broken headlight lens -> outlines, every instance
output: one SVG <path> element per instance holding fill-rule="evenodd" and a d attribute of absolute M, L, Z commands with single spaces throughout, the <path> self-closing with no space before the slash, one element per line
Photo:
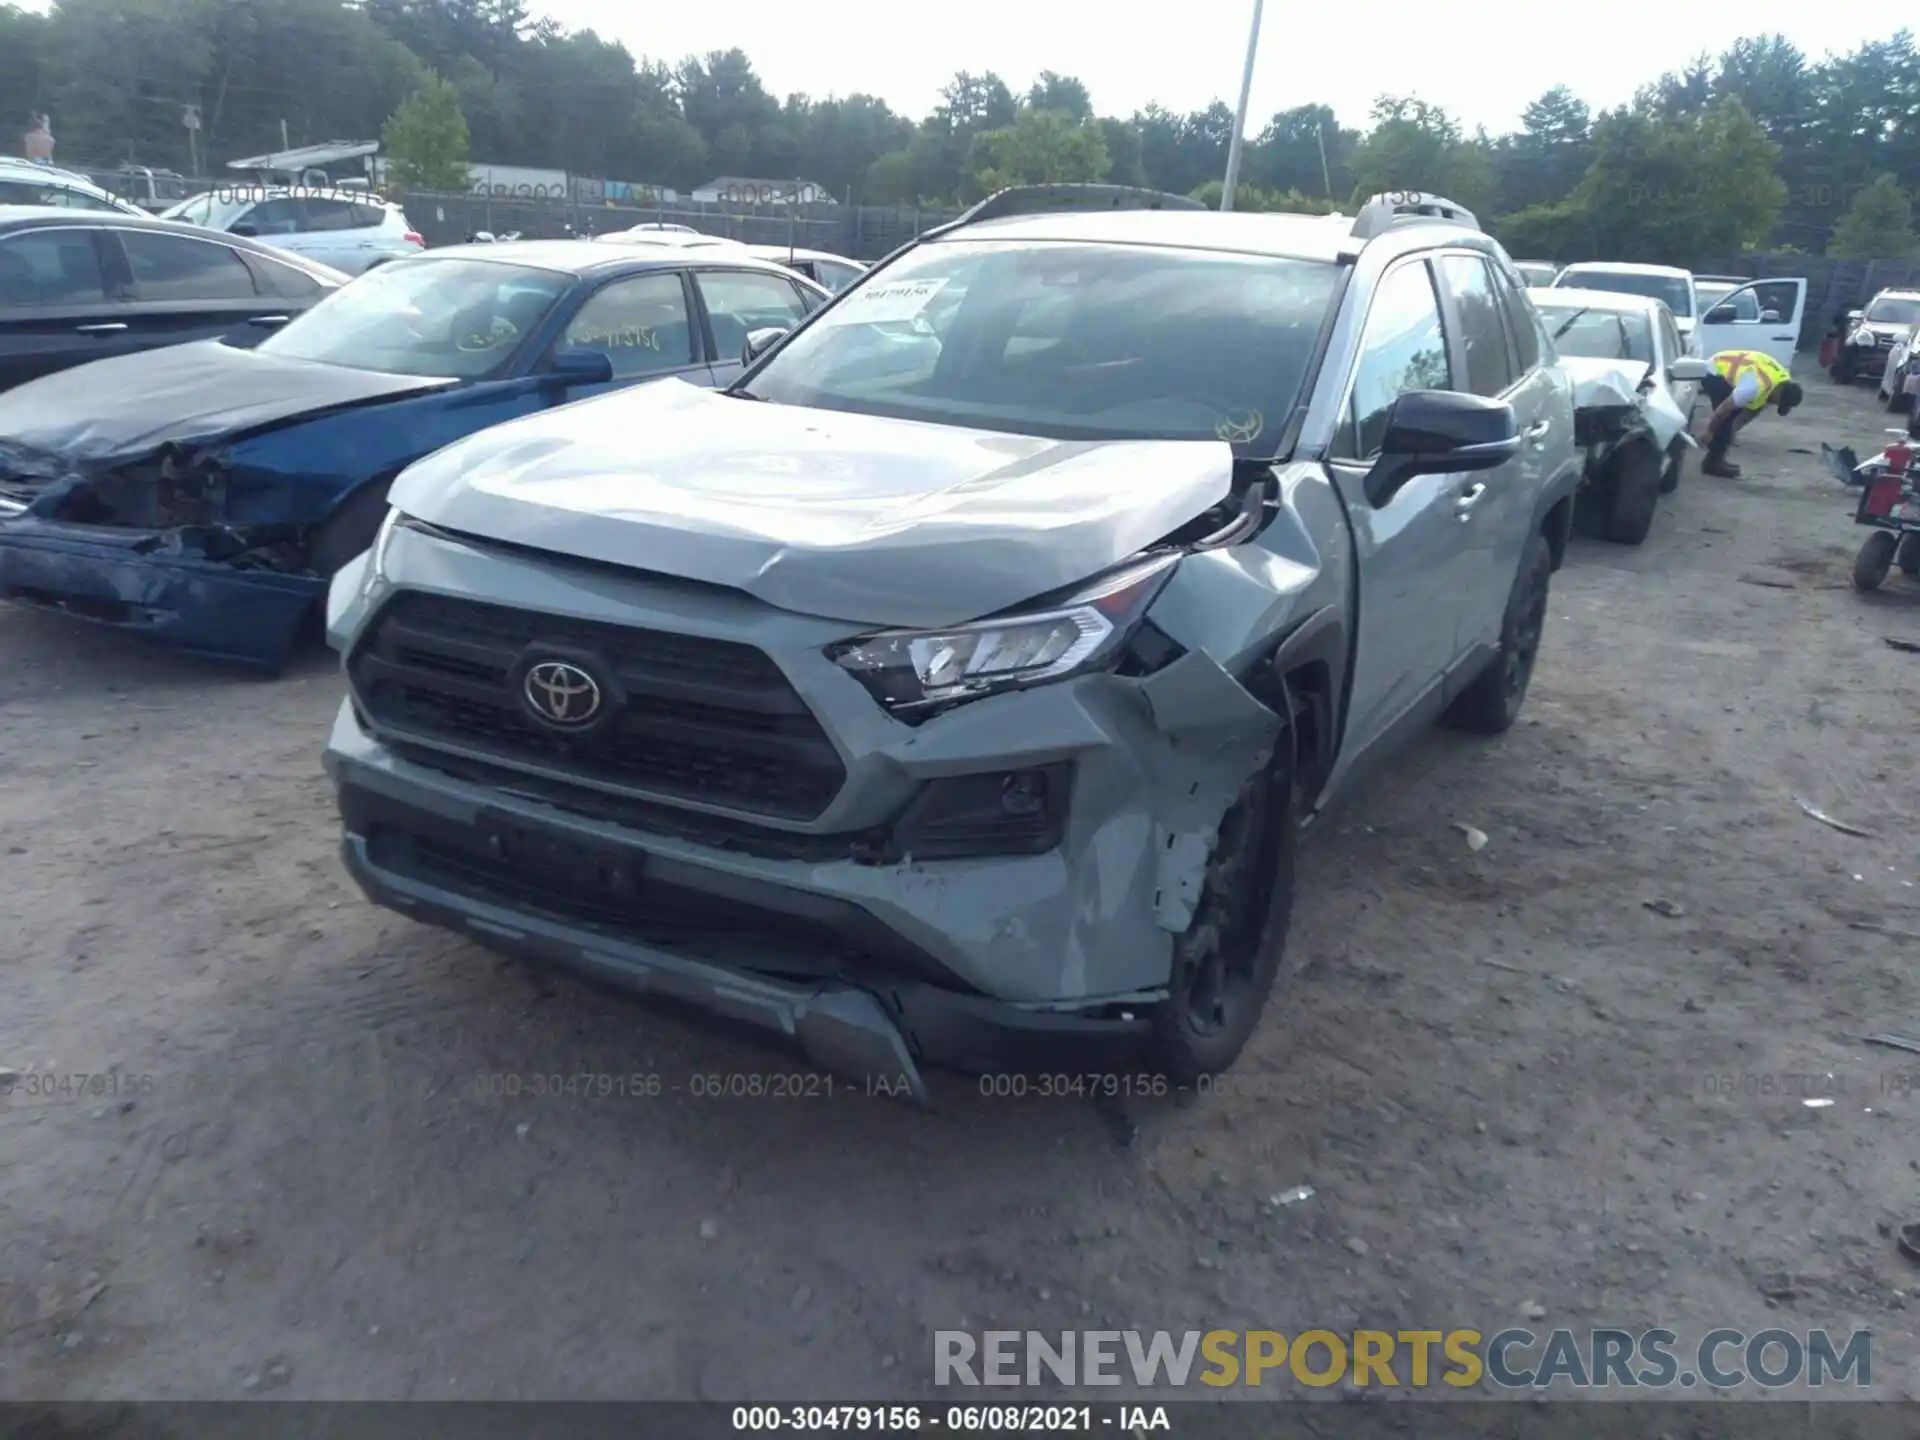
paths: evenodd
<path fill-rule="evenodd" d="M 362 578 L 362 596 L 371 596 L 386 583 L 386 564 L 389 551 L 397 528 L 405 522 L 405 517 L 397 508 L 389 507 L 368 553 L 368 558 Z"/>
<path fill-rule="evenodd" d="M 829 648 L 828 657 L 859 680 L 884 707 L 906 717 L 997 692 L 1061 679 L 1111 663 L 1172 573 L 1180 557 L 1168 555 L 1114 572 L 1074 593 L 1038 608 L 937 630 L 880 632 Z"/>

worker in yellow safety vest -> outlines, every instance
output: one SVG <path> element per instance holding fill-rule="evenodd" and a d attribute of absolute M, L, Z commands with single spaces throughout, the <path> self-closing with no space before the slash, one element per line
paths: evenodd
<path fill-rule="evenodd" d="M 1736 432 L 1772 403 L 1783 417 L 1803 400 L 1803 391 L 1786 366 L 1765 352 L 1734 350 L 1716 353 L 1710 360 L 1710 373 L 1701 381 L 1701 388 L 1715 407 L 1695 437 L 1705 442 L 1708 450 L 1700 468 L 1704 474 L 1728 478 L 1739 476 L 1739 467 L 1726 461 L 1726 451 Z"/>

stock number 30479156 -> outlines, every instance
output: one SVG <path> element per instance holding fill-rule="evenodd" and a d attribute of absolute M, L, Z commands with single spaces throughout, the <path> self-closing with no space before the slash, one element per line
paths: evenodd
<path fill-rule="evenodd" d="M 936 1408 L 912 1405 L 792 1406 L 738 1406 L 732 1410 L 732 1429 L 751 1432 L 822 1431 L 897 1433 L 918 1431 L 987 1432 L 1091 1432 L 1095 1425 L 1092 1407 L 1048 1405 L 959 1405 Z"/>

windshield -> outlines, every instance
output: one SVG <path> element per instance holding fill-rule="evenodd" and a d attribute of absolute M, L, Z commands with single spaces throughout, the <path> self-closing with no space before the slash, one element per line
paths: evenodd
<path fill-rule="evenodd" d="M 1910 326 L 1920 319 L 1920 298 L 1890 297 L 1881 296 L 1874 299 L 1866 309 L 1864 317 L 1869 322 L 1891 325 Z"/>
<path fill-rule="evenodd" d="M 478 379 L 504 367 L 523 337 L 535 329 L 572 281 L 566 275 L 498 262 L 423 258 L 379 266 L 309 309 L 255 347 L 263 354 L 397 374 Z"/>
<path fill-rule="evenodd" d="M 1558 354 L 1601 359 L 1627 359 L 1652 364 L 1654 357 L 1651 327 L 1646 316 L 1573 306 L 1538 306 Z"/>
<path fill-rule="evenodd" d="M 1682 277 L 1577 267 L 1561 273 L 1556 282 L 1561 288 L 1577 288 L 1652 297 L 1664 301 L 1677 318 L 1688 319 L 1693 317 L 1691 288 Z"/>
<path fill-rule="evenodd" d="M 1128 246 L 1069 243 L 1001 243 L 961 240 L 925 244 L 852 287 L 777 352 L 743 392 L 773 402 L 1061 438 L 1106 439 L 1222 439 L 1244 457 L 1271 456 L 1298 400 L 1318 335 L 1337 291 L 1339 272 L 1331 263 Z"/>

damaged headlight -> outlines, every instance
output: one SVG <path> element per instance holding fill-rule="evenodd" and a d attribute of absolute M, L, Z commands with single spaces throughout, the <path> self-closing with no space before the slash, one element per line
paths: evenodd
<path fill-rule="evenodd" d="M 880 632 L 828 648 L 827 656 L 859 680 L 884 707 L 908 715 L 1010 689 L 1058 680 L 1112 663 L 1171 574 L 1180 556 L 1168 555 L 1109 574 L 1081 590 L 1041 608 L 936 630 Z"/>
<path fill-rule="evenodd" d="M 404 515 L 397 508 L 389 507 L 368 553 L 361 584 L 362 597 L 370 597 L 385 586 L 387 557 L 397 530 L 405 521 Z"/>

